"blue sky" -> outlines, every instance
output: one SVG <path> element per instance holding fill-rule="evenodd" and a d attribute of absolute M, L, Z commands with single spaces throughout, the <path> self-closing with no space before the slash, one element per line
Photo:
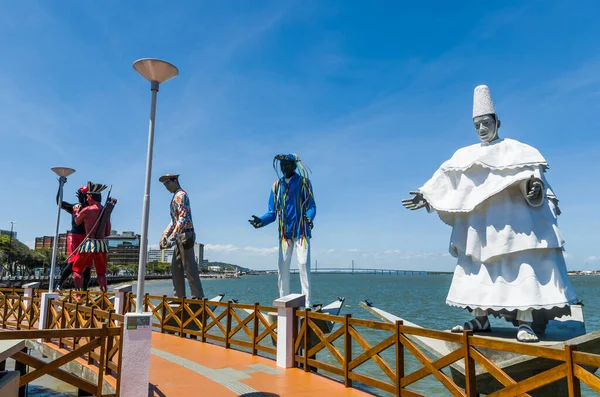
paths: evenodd
<path fill-rule="evenodd" d="M 311 170 L 318 208 L 313 235 L 313 258 L 322 267 L 348 266 L 353 259 L 359 267 L 452 270 L 454 261 L 446 252 L 451 231 L 433 214 L 406 211 L 399 202 L 409 191 L 422 185 L 457 148 L 478 142 L 471 121 L 473 87 L 489 84 L 502 123 L 501 136 L 517 139 L 539 149 L 552 166 L 547 176 L 559 198 L 563 214 L 558 221 L 566 241 L 570 269 L 600 269 L 598 186 L 600 147 L 600 26 L 596 20 L 600 7 L 596 1 L 565 2 L 519 1 L 491 2 L 300 1 L 164 2 L 51 2 L 8 2 L 0 15 L 0 84 L 1 156 L 5 171 L 0 200 L 0 228 L 7 229 L 14 220 L 21 240 L 31 244 L 36 236 L 53 234 L 56 212 L 54 201 L 57 183 L 49 167 L 68 166 L 78 169 L 66 185 L 65 200 L 74 200 L 74 191 L 88 180 L 113 185 L 113 194 L 119 201 L 113 215 L 113 229 L 140 231 L 150 95 L 149 84 L 132 70 L 132 61 L 144 57 L 160 57 L 179 66 L 180 76 L 161 87 L 158 103 L 152 187 L 149 243 L 155 245 L 168 221 L 170 195 L 156 179 L 165 172 L 180 173 L 182 186 L 189 192 L 199 241 L 206 244 L 206 257 L 263 269 L 276 267 L 277 225 L 255 230 L 246 222 L 251 214 L 263 215 L 275 173 L 270 165 L 276 152 L 297 152 Z M 70 226 L 63 212 L 61 231 Z"/>

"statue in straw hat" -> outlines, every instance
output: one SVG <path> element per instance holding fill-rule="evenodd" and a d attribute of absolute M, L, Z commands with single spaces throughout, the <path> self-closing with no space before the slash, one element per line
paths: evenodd
<path fill-rule="evenodd" d="M 411 210 L 426 208 L 428 212 L 436 212 L 442 221 L 453 228 L 450 241 L 450 253 L 458 259 L 446 304 L 467 309 L 475 318 L 455 327 L 451 331 L 472 330 L 476 332 L 491 332 L 488 314 L 503 318 L 517 326 L 517 340 L 523 342 L 538 342 L 538 333 L 543 333 L 549 320 L 571 313 L 569 305 L 578 301 L 575 292 L 568 278 L 563 252 L 564 242 L 557 227 L 558 200 L 544 176 L 549 165 L 537 149 L 515 140 L 498 137 L 500 123 L 488 87 L 480 84 L 474 91 L 473 120 L 480 143 L 459 149 L 433 175 L 410 199 L 403 200 L 402 205 Z"/>
<path fill-rule="evenodd" d="M 181 298 L 186 296 L 185 283 L 186 277 L 189 284 L 192 299 L 200 299 L 204 298 L 204 294 L 202 285 L 199 275 L 199 271 L 194 252 L 194 246 L 196 239 L 192 218 L 190 201 L 188 193 L 181 187 L 178 174 L 165 174 L 158 179 L 172 195 L 173 194 L 170 205 L 170 211 L 171 221 L 163 233 L 159 245 L 161 249 L 165 249 L 174 247 L 174 252 L 171 265 L 172 277 L 175 297 Z"/>

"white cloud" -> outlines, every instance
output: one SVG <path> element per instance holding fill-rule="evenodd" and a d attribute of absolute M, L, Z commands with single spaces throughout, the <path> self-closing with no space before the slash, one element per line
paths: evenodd
<path fill-rule="evenodd" d="M 594 255 L 592 256 L 588 256 L 586 259 L 586 261 L 591 262 L 600 261 L 600 256 L 598 255 Z"/>

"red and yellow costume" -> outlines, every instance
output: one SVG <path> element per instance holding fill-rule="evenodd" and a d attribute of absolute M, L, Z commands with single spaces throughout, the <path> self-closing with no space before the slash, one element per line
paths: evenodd
<path fill-rule="evenodd" d="M 109 235 L 111 227 L 110 219 L 105 223 L 104 227 L 100 227 L 100 221 L 104 212 L 104 208 L 101 204 L 100 192 L 104 190 L 107 186 L 95 184 L 88 182 L 88 187 L 87 198 L 88 206 L 75 212 L 75 223 L 79 225 L 83 224 L 85 227 L 86 237 L 82 244 L 76 259 L 73 264 L 73 275 L 75 287 L 79 289 L 83 283 L 83 272 L 93 264 L 96 270 L 98 283 L 101 289 L 105 291 L 107 287 L 106 280 L 108 245 L 104 238 Z"/>

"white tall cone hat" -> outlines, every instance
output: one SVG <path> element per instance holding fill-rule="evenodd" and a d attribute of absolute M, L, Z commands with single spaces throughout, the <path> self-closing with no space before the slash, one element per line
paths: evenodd
<path fill-rule="evenodd" d="M 491 114 L 496 114 L 496 112 L 491 96 L 488 86 L 484 85 L 480 85 L 475 88 L 474 92 L 473 109 L 473 118 L 480 116 Z"/>

